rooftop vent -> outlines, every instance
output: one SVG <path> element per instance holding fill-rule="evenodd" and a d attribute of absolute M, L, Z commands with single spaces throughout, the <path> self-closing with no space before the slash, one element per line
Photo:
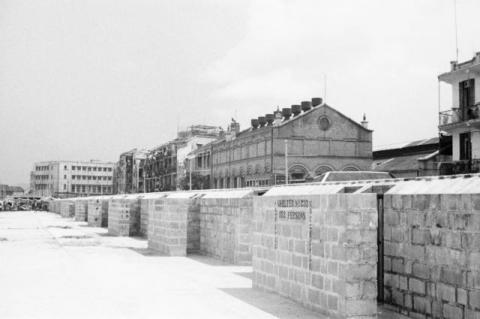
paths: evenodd
<path fill-rule="evenodd" d="M 258 118 L 258 122 L 260 125 L 260 127 L 264 127 L 267 122 L 265 117 L 261 116 L 259 117 Z"/>
<path fill-rule="evenodd" d="M 266 114 L 266 119 L 268 126 L 271 126 L 273 124 L 274 118 L 274 114 Z"/>
<path fill-rule="evenodd" d="M 295 116 L 299 115 L 301 112 L 301 106 L 299 105 L 292 105 L 291 108 L 292 112 L 294 115 Z"/>
<path fill-rule="evenodd" d="M 291 116 L 292 112 L 291 108 L 282 108 L 282 114 L 285 120 L 288 120 Z"/>
<path fill-rule="evenodd" d="M 312 107 L 315 107 L 321 105 L 323 101 L 322 98 L 317 97 L 313 97 L 311 101 Z"/>
<path fill-rule="evenodd" d="M 301 107 L 304 112 L 305 112 L 311 109 L 311 102 L 309 101 L 302 101 L 301 103 Z"/>
<path fill-rule="evenodd" d="M 258 119 L 251 119 L 252 130 L 253 129 L 257 129 L 259 125 L 259 123 Z"/>

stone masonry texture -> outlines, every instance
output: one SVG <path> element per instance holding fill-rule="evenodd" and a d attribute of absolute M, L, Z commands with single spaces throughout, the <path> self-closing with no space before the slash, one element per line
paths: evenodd
<path fill-rule="evenodd" d="M 207 198 L 201 199 L 200 208 L 199 232 L 200 236 L 199 240 L 201 253 L 211 256 L 229 263 L 243 265 L 250 265 L 252 257 L 251 252 L 251 247 L 253 207 L 253 198 L 251 195 L 244 198 Z"/>
<path fill-rule="evenodd" d="M 88 201 L 84 199 L 76 199 L 74 202 L 74 212 L 75 220 L 78 221 L 83 221 L 81 222 L 87 221 L 87 203 Z"/>
<path fill-rule="evenodd" d="M 254 287 L 278 293 L 297 301 L 308 307 L 335 318 L 375 318 L 377 310 L 377 286 L 376 282 L 377 270 L 377 224 L 378 220 L 376 194 L 335 194 L 334 195 L 282 196 L 254 197 L 253 234 L 253 253 L 252 262 L 254 275 L 253 282 Z"/>
<path fill-rule="evenodd" d="M 108 203 L 108 232 L 113 235 L 122 236 L 134 236 L 139 234 L 140 224 L 140 196 L 125 196 L 121 197 L 112 197 Z"/>
<path fill-rule="evenodd" d="M 385 194 L 384 207 L 384 301 L 394 306 L 398 311 L 415 318 L 480 319 L 480 195 L 470 194 L 414 195 Z"/>
<path fill-rule="evenodd" d="M 187 252 L 187 246 L 191 249 L 197 249 L 197 234 L 188 234 L 187 225 L 189 219 L 193 219 L 192 215 L 198 215 L 199 211 L 199 200 L 195 198 L 170 198 L 159 198 L 155 199 L 154 204 L 149 213 L 148 238 L 148 247 L 169 256 L 186 256 Z M 190 239 L 191 242 L 187 245 L 189 239 L 188 237 L 196 239 Z"/>
<path fill-rule="evenodd" d="M 87 217 L 89 226 L 98 227 L 106 227 L 108 219 L 108 200 L 98 198 L 88 199 L 87 209 L 88 215 Z"/>

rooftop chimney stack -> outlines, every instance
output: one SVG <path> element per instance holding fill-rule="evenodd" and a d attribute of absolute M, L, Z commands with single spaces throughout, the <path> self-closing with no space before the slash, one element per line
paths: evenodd
<path fill-rule="evenodd" d="M 311 109 L 311 102 L 309 101 L 302 101 L 301 103 L 301 107 L 303 111 L 304 112 L 305 112 Z"/>
<path fill-rule="evenodd" d="M 252 127 L 253 130 L 257 129 L 259 125 L 259 123 L 258 119 L 251 119 L 251 123 Z"/>
<path fill-rule="evenodd" d="M 264 127 L 267 122 L 265 117 L 264 116 L 260 116 L 259 118 L 258 116 L 258 122 L 260 125 L 260 127 Z"/>
<path fill-rule="evenodd" d="M 299 105 L 292 105 L 291 108 L 292 112 L 294 116 L 294 117 L 299 115 L 301 112 L 301 106 Z"/>
<path fill-rule="evenodd" d="M 323 99 L 318 97 L 314 97 L 313 99 L 312 97 L 311 104 L 312 102 L 312 107 L 315 107 L 321 105 L 323 103 Z"/>
<path fill-rule="evenodd" d="M 364 112 L 362 123 L 361 121 L 361 125 L 365 128 L 368 129 L 368 123 L 370 123 L 366 120 L 366 116 Z"/>
<path fill-rule="evenodd" d="M 291 108 L 282 108 L 282 114 L 284 118 L 284 120 L 288 120 L 291 116 L 292 112 Z"/>
<path fill-rule="evenodd" d="M 266 114 L 265 119 L 266 117 L 267 125 L 270 126 L 273 124 L 274 118 L 274 114 Z"/>

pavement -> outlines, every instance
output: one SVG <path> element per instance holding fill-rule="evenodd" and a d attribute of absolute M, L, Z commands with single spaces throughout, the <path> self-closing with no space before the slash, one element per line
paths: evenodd
<path fill-rule="evenodd" d="M 86 223 L 78 222 L 45 212 L 0 212 L 0 318 L 49 318 L 116 318 L 245 318 L 322 319 L 326 317 L 307 309 L 295 302 L 272 293 L 263 292 L 252 288 L 252 268 L 245 266 L 232 266 L 205 256 L 165 257 L 148 250 L 146 240 L 141 238 L 109 236 L 104 228 L 88 227 Z M 379 318 L 405 318 L 379 307 Z"/>

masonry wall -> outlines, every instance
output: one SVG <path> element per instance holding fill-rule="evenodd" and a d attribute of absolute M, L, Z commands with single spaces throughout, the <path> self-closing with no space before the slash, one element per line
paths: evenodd
<path fill-rule="evenodd" d="M 119 236 L 134 236 L 139 234 L 140 228 L 140 196 L 123 196 L 119 197 L 114 197 L 108 200 L 108 233 Z"/>
<path fill-rule="evenodd" d="M 77 199 L 73 201 L 74 203 L 74 216 L 76 221 L 87 221 L 87 203 L 88 201 L 84 199 Z"/>
<path fill-rule="evenodd" d="M 207 198 L 201 199 L 200 208 L 199 220 L 198 220 L 200 252 L 233 264 L 250 265 L 252 257 L 251 241 L 253 221 L 253 197 L 250 196 L 245 198 Z M 192 224 L 197 226 L 197 223 Z"/>
<path fill-rule="evenodd" d="M 284 196 L 267 196 L 254 198 L 253 263 L 253 286 L 265 290 L 275 292 L 299 302 L 308 307 L 332 317 L 345 318 L 376 318 L 377 292 L 376 278 L 377 274 L 377 203 L 375 194 L 334 194 L 336 195 Z"/>
<path fill-rule="evenodd" d="M 62 200 L 57 202 L 58 207 L 60 215 L 63 217 L 74 217 L 74 202 L 69 200 Z"/>
<path fill-rule="evenodd" d="M 101 227 L 102 225 L 102 203 L 100 199 L 89 199 L 87 203 L 87 207 L 88 215 L 87 217 L 89 226 L 97 227 Z"/>
<path fill-rule="evenodd" d="M 399 311 L 415 318 L 480 318 L 480 195 L 461 194 L 457 195 L 391 195 L 385 194 L 384 239 L 385 243 L 384 254 L 385 281 L 384 298 L 386 302 L 394 306 Z"/>
<path fill-rule="evenodd" d="M 156 199 L 152 210 L 150 210 L 149 218 L 148 237 L 148 247 L 169 256 L 185 256 L 187 253 L 187 248 L 196 249 L 199 235 L 191 233 L 194 229 L 192 226 L 188 232 L 187 229 L 188 220 L 194 220 L 194 215 L 198 215 L 200 210 L 199 205 L 199 199 L 186 197 L 184 198 L 170 198 L 169 197 Z M 188 245 L 189 240 L 190 236 L 190 242 Z"/>

